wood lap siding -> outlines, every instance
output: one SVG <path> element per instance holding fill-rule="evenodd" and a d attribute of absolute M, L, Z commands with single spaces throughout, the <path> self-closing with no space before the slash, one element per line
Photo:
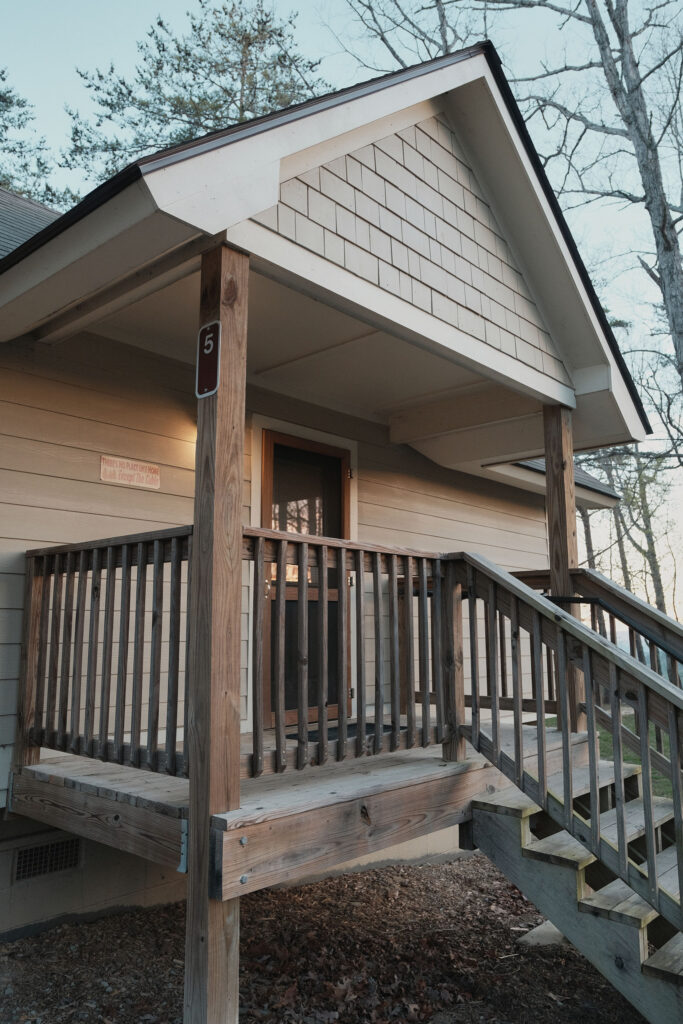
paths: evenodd
<path fill-rule="evenodd" d="M 257 222 L 487 344 L 563 383 L 570 383 L 541 317 L 491 210 L 482 195 L 473 172 L 444 114 L 440 114 L 282 183 L 279 204 L 255 218 Z"/>
<path fill-rule="evenodd" d="M 196 408 L 193 368 L 119 343 L 84 334 L 54 347 L 42 346 L 34 353 L 28 346 L 0 345 L 0 807 L 4 802 L 15 719 L 23 595 L 24 551 L 44 545 L 84 541 L 191 523 L 193 514 Z M 162 484 L 159 491 L 106 484 L 100 481 L 100 457 L 103 453 L 159 464 Z M 161 647 L 160 722 L 165 722 L 170 594 L 165 592 Z M 152 637 L 144 639 L 143 706 L 147 703 Z M 246 676 L 248 621 L 245 613 L 243 629 L 243 715 L 246 711 Z M 248 443 L 245 458 L 244 517 L 248 523 L 249 505 L 250 452 Z M 117 665 L 119 620 L 114 618 L 113 664 Z M 90 587 L 88 583 L 84 629 L 87 637 L 89 628 Z M 245 566 L 244 607 L 248 606 L 248 570 Z M 146 588 L 147 605 L 152 601 L 151 569 Z M 130 721 L 131 693 L 127 694 L 126 723 Z M 184 687 L 184 655 L 182 651 L 180 685 Z M 82 665 L 82 687 L 86 686 L 87 664 Z M 186 622 L 183 587 L 182 631 Z M 95 707 L 95 722 L 99 722 L 100 706 Z"/>

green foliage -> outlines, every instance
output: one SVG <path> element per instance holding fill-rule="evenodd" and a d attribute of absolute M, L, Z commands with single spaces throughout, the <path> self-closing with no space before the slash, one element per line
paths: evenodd
<path fill-rule="evenodd" d="M 36 134 L 33 125 L 35 118 L 32 106 L 8 84 L 7 70 L 0 67 L 0 186 L 57 208 L 70 206 L 76 198 L 69 190 L 59 190 L 51 185 L 49 179 L 54 167 L 54 161 L 45 139 Z"/>
<path fill-rule="evenodd" d="M 318 61 L 308 60 L 297 52 L 294 41 L 295 15 L 280 21 L 268 7 L 266 0 L 255 0 L 250 4 L 235 2 L 214 6 L 207 0 L 199 0 L 197 13 L 188 12 L 188 31 L 177 36 L 160 16 L 138 47 L 139 58 L 132 79 L 119 74 L 113 65 L 105 70 L 78 71 L 96 109 L 91 119 L 70 108 L 72 127 L 71 147 L 65 159 L 66 166 L 82 168 L 98 179 L 113 174 L 125 164 L 149 152 L 159 150 L 308 99 L 329 87 L 317 75 Z"/>

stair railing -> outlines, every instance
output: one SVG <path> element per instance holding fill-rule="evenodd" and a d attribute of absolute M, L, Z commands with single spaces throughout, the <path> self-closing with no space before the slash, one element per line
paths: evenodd
<path fill-rule="evenodd" d="M 589 849 L 611 871 L 625 881 L 677 929 L 683 928 L 680 893 L 683 888 L 683 791 L 681 768 L 682 691 L 505 571 L 482 557 L 466 554 L 456 556 L 456 576 L 467 596 L 470 652 L 466 699 L 472 706 L 471 726 L 465 730 L 468 739 L 557 823 Z M 587 718 L 590 787 L 587 809 L 579 810 L 574 802 L 573 785 L 577 736 L 570 731 L 572 702 L 578 700 Z M 643 838 L 638 846 L 629 846 L 626 778 L 630 759 L 642 768 Z M 549 688 L 554 682 L 562 741 L 562 781 L 549 780 L 545 762 Z M 607 828 L 601 828 L 599 727 L 606 731 L 612 748 L 610 760 L 614 762 L 614 805 Z M 670 844 L 662 851 L 654 789 L 664 787 L 673 802 L 674 818 Z M 532 730 L 535 734 L 536 764 L 531 770 L 523 755 Z M 490 697 L 490 725 L 482 717 L 481 690 Z M 510 680 L 511 716 L 503 702 L 504 680 Z M 506 725 L 512 725 L 512 744 L 506 748 Z M 580 689 L 572 691 L 572 674 L 579 677 Z M 529 707 L 536 707 L 535 725 L 530 724 Z M 663 739 L 660 750 L 654 735 L 657 729 Z"/>

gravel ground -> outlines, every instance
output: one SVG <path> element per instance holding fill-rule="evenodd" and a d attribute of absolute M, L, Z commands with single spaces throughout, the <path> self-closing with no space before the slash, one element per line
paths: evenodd
<path fill-rule="evenodd" d="M 302 1024 L 381 1024 L 422 1021 L 432 1024 L 616 1024 L 644 1024 L 642 1019 L 579 954 L 564 946 L 529 949 L 517 945 L 519 937 L 542 920 L 536 909 L 480 854 L 446 864 L 386 868 L 332 878 L 307 886 L 265 891 L 242 898 L 240 1021 L 245 1022 L 298 1022 Z M 123 912 L 92 922 L 62 925 L 40 935 L 0 945 L 0 1024 L 179 1024 L 182 1020 L 184 904 L 170 906 Z"/>

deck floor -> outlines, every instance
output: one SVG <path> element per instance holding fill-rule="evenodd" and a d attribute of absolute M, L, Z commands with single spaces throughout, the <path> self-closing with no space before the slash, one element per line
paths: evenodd
<path fill-rule="evenodd" d="M 443 761 L 440 746 L 407 749 L 337 762 L 242 780 L 240 809 L 213 817 L 211 826 L 222 871 L 222 898 L 227 898 L 285 880 L 293 880 L 355 858 L 469 820 L 472 799 L 509 785 L 507 779 L 470 747 L 465 762 Z M 12 776 L 11 811 L 184 871 L 184 847 L 189 809 L 189 780 L 43 749 L 39 764 L 24 767 Z M 561 736 L 555 729 L 546 732 L 548 770 L 561 769 Z M 536 728 L 528 726 L 523 731 L 526 770 L 536 774 Z M 510 757 L 513 752 L 512 723 L 501 722 L 501 748 Z"/>

